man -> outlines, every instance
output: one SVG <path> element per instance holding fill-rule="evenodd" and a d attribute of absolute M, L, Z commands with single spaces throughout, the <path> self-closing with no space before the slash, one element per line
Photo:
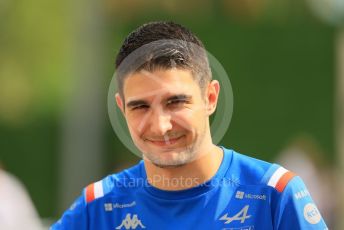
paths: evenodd
<path fill-rule="evenodd" d="M 204 47 L 200 40 L 187 29 L 180 25 L 170 22 L 153 22 L 144 25 L 131 33 L 124 42 L 116 60 L 118 91 L 116 95 L 116 102 L 126 120 L 133 141 L 142 154 L 144 159 L 135 166 L 88 186 L 72 206 L 51 229 L 212 229 L 322 229 L 328 229 L 301 179 L 282 167 L 245 156 L 228 149 L 213 144 L 210 131 L 209 118 L 215 111 L 220 90 L 220 83 L 212 78 L 210 68 Z"/>

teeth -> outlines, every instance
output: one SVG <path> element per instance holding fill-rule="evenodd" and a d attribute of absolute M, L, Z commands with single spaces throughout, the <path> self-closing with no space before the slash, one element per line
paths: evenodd
<path fill-rule="evenodd" d="M 166 137 L 165 139 L 161 140 L 152 140 L 150 141 L 157 142 L 168 142 L 172 140 L 172 141 L 180 138 L 182 136 L 178 137 L 172 137 L 174 138 Z"/>
<path fill-rule="evenodd" d="M 168 144 L 170 144 L 169 138 L 167 137 L 165 137 L 165 142 Z"/>

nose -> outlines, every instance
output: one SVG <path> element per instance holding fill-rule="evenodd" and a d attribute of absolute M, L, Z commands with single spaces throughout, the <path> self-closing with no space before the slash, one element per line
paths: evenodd
<path fill-rule="evenodd" d="M 172 129 L 171 116 L 171 114 L 167 113 L 160 108 L 156 108 L 153 112 L 152 110 L 152 114 L 150 118 L 150 130 L 152 133 L 153 134 L 161 136 L 165 134 L 170 130 Z"/>

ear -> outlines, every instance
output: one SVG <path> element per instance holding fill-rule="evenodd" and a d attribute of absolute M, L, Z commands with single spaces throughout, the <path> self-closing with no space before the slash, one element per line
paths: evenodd
<path fill-rule="evenodd" d="M 213 114 L 215 112 L 217 104 L 220 91 L 220 85 L 218 81 L 216 80 L 212 80 L 208 85 L 208 87 L 206 93 L 206 100 L 207 102 L 206 107 L 206 111 L 209 116 Z"/>
<path fill-rule="evenodd" d="M 119 93 L 116 93 L 115 95 L 116 103 L 120 110 L 122 111 L 123 115 L 125 115 L 124 106 L 124 102 L 121 97 Z"/>

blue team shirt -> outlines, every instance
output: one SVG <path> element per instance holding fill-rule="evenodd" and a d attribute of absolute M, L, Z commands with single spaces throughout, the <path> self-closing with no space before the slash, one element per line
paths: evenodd
<path fill-rule="evenodd" d="M 145 229 L 152 230 L 200 229 L 229 230 L 264 230 L 277 229 L 281 230 L 314 229 L 324 230 L 328 229 L 302 180 L 297 176 L 277 164 L 272 164 L 243 155 L 224 148 L 224 156 L 221 164 L 216 174 L 211 180 L 190 189 L 179 191 L 164 191 L 151 186 L 147 179 L 143 160 L 133 167 L 116 174 L 111 175 L 85 188 L 82 194 L 69 209 L 63 214 L 62 218 L 51 227 L 52 230 L 87 230 Z M 188 183 L 186 179 L 183 183 Z"/>

